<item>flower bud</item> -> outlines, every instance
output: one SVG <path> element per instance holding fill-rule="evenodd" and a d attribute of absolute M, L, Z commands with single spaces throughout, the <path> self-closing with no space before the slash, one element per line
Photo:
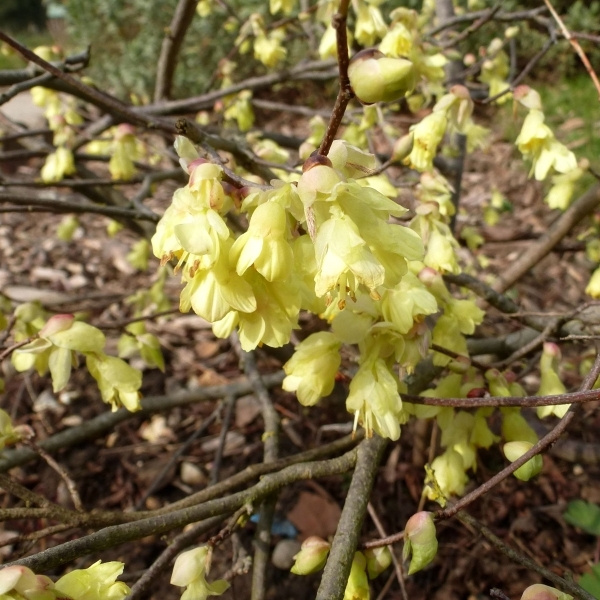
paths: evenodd
<path fill-rule="evenodd" d="M 62 331 L 68 330 L 72 325 L 74 321 L 74 316 L 71 314 L 58 314 L 50 317 L 39 333 L 39 337 L 47 337 Z"/>
<path fill-rule="evenodd" d="M 350 573 L 344 595 L 344 599 L 359 600 L 369 600 L 370 596 L 369 591 L 369 586 L 367 576 L 365 571 L 366 563 L 365 556 L 360 552 L 356 552 L 352 564 Z"/>
<path fill-rule="evenodd" d="M 539 473 L 543 466 L 543 458 L 538 454 L 515 471 L 514 476 L 523 481 L 527 481 Z M 509 461 L 514 462 L 533 447 L 533 443 L 526 441 L 512 441 L 504 445 L 503 450 L 506 457 Z"/>
<path fill-rule="evenodd" d="M 516 87 L 513 93 L 514 99 L 530 110 L 542 110 L 542 105 L 541 98 L 538 92 L 526 85 L 521 85 Z"/>
<path fill-rule="evenodd" d="M 519 26 L 510 26 L 512 27 L 508 27 L 505 31 L 505 38 L 507 39 L 511 39 L 516 37 L 519 33 Z"/>
<path fill-rule="evenodd" d="M 457 356 L 448 363 L 447 368 L 451 370 L 454 373 L 463 374 L 467 372 L 471 365 L 471 361 L 469 357 L 465 356 Z"/>
<path fill-rule="evenodd" d="M 391 552 L 387 546 L 369 549 L 364 552 L 365 557 L 367 561 L 367 570 L 369 579 L 373 579 L 380 575 L 384 571 L 388 568 L 392 561 Z"/>
<path fill-rule="evenodd" d="M 349 63 L 348 74 L 351 86 L 357 98 L 365 104 L 371 104 L 377 102 L 391 102 L 400 99 L 414 88 L 414 75 L 413 64 L 406 59 L 385 57 L 380 51 L 374 49 L 366 49 L 356 54 Z"/>
<path fill-rule="evenodd" d="M 414 139 L 412 132 L 406 134 L 397 140 L 394 145 L 392 155 L 392 162 L 400 162 L 404 160 L 411 152 L 413 147 Z"/>
<path fill-rule="evenodd" d="M 572 600 L 573 597 L 556 589 L 542 584 L 535 584 L 528 587 L 523 593 L 521 600 Z"/>
<path fill-rule="evenodd" d="M 318 536 L 310 536 L 303 541 L 300 552 L 294 556 L 295 563 L 291 569 L 291 572 L 298 575 L 305 575 L 317 572 L 325 565 L 330 548 L 330 544 Z"/>
<path fill-rule="evenodd" d="M 408 574 L 410 575 L 426 567 L 436 557 L 438 545 L 435 527 L 431 513 L 423 511 L 412 516 L 408 521 L 405 528 L 405 544 L 403 554 L 404 561 L 412 555 Z"/>

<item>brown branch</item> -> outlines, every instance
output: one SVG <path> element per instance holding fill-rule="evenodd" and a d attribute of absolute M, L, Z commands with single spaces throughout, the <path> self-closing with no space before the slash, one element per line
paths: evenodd
<path fill-rule="evenodd" d="M 259 401 L 265 429 L 263 436 L 264 444 L 264 464 L 270 464 L 277 460 L 279 452 L 279 441 L 280 419 L 271 399 L 270 395 L 261 378 L 257 366 L 254 352 L 244 352 L 241 347 L 237 333 L 230 335 L 231 344 L 243 365 L 244 372 L 253 386 L 255 394 Z M 254 540 L 255 547 L 251 589 L 251 600 L 264 600 L 267 590 L 267 582 L 266 578 L 267 568 L 270 561 L 271 532 L 277 497 L 274 493 L 262 503 L 258 512 L 259 518 Z"/>
<path fill-rule="evenodd" d="M 462 360 L 471 364 L 471 365 L 484 372 L 490 368 L 490 365 L 486 365 L 468 356 L 462 355 L 456 352 L 449 349 L 443 347 L 437 344 L 431 343 L 431 349 L 436 352 L 446 355 L 454 359 Z"/>
<path fill-rule="evenodd" d="M 90 554 L 150 535 L 159 535 L 180 527 L 215 516 L 233 513 L 247 503 L 259 502 L 281 488 L 297 481 L 346 473 L 353 468 L 356 461 L 357 453 L 355 449 L 338 458 L 318 462 L 295 465 L 274 474 L 266 476 L 256 485 L 244 491 L 235 493 L 227 497 L 213 500 L 200 505 L 175 511 L 168 514 L 105 528 L 86 537 L 64 543 L 34 555 L 12 563 L 26 566 L 36 572 L 41 573 L 69 562 L 84 555 Z"/>
<path fill-rule="evenodd" d="M 203 401 L 221 399 L 230 395 L 240 396 L 250 392 L 254 389 L 248 380 L 242 380 L 223 385 L 207 387 L 192 391 L 172 395 L 148 397 L 142 400 L 142 409 L 134 414 L 122 408 L 115 412 L 108 411 L 78 426 L 67 429 L 40 442 L 39 446 L 50 452 L 88 441 L 111 430 L 119 423 L 131 418 L 144 417 L 156 412 Z M 0 473 L 27 463 L 37 458 L 36 453 L 29 449 L 23 449 L 5 451 L 0 459 Z M 268 387 L 279 385 L 284 377 L 283 371 L 263 376 L 263 380 Z"/>
<path fill-rule="evenodd" d="M 362 525 L 380 461 L 389 440 L 376 436 L 362 442 L 359 447 L 355 470 L 347 493 L 345 502 L 318 591 L 315 600 L 342 600 L 346 587 L 354 555 L 357 548 Z"/>
<path fill-rule="evenodd" d="M 227 439 L 227 435 L 235 407 L 237 398 L 234 396 L 229 396 L 224 402 L 224 415 L 221 424 L 221 430 L 219 434 L 219 441 L 213 462 L 212 463 L 209 485 L 213 485 L 218 482 L 220 473 L 221 465 L 225 449 Z"/>
<path fill-rule="evenodd" d="M 119 115 L 129 122 L 170 133 L 174 133 L 174 126 L 168 122 L 149 117 L 142 113 L 137 113 L 120 101 L 85 84 L 78 79 L 64 72 L 59 68 L 46 61 L 5 33 L 0 30 L 0 39 L 15 50 L 25 58 L 75 89 L 81 97 L 97 106 L 101 107 L 108 111 Z"/>
<path fill-rule="evenodd" d="M 402 393 L 400 398 L 404 401 L 422 405 L 451 407 L 465 409 L 470 408 L 493 407 L 518 407 L 523 408 L 527 407 L 550 406 L 565 404 L 583 404 L 600 400 L 600 389 L 596 390 L 580 391 L 557 395 L 547 396 L 505 397 L 496 397 L 492 396 L 480 398 L 439 398 L 411 395 Z"/>
<path fill-rule="evenodd" d="M 156 223 L 160 220 L 160 216 L 149 211 L 142 211 L 135 209 L 131 209 L 114 206 L 101 206 L 87 202 L 76 202 L 65 200 L 56 200 L 31 194 L 27 195 L 4 192 L 0 192 L 0 203 L 10 203 L 19 206 L 26 206 L 43 207 L 52 211 L 83 214 L 87 213 L 104 215 L 114 218 L 130 219 L 142 221 L 148 221 Z"/>
<path fill-rule="evenodd" d="M 514 362 L 522 358 L 543 344 L 555 331 L 560 325 L 563 319 L 553 318 L 539 335 L 503 360 L 492 364 L 491 367 L 499 369 L 503 369 Z"/>
<path fill-rule="evenodd" d="M 75 509 L 80 512 L 83 512 L 83 506 L 75 484 L 68 473 L 65 468 L 61 465 L 41 447 L 36 444 L 33 440 L 27 440 L 23 439 L 23 444 L 29 447 L 37 453 L 62 479 L 65 484 L 73 502 Z"/>
<path fill-rule="evenodd" d="M 52 502 L 43 496 L 31 491 L 23 486 L 7 475 L 3 474 L 0 474 L 0 488 L 13 495 L 19 498 L 28 504 L 36 505 L 42 508 L 52 508 L 58 511 L 62 511 L 66 514 L 72 512 Z"/>
<path fill-rule="evenodd" d="M 198 0 L 179 0 L 170 25 L 166 30 L 166 34 L 163 40 L 157 66 L 156 81 L 154 95 L 154 101 L 159 102 L 170 97 L 171 90 L 174 76 L 177 65 L 177 59 L 186 33 L 192 22 L 195 12 Z"/>
<path fill-rule="evenodd" d="M 336 32 L 337 51 L 339 75 L 339 84 L 340 88 L 336 100 L 325 135 L 318 150 L 319 155 L 327 155 L 334 140 L 345 113 L 347 105 L 354 96 L 348 76 L 349 57 L 348 52 L 347 27 L 347 19 L 349 4 L 349 0 L 340 0 L 338 12 L 333 16 L 332 25 Z"/>
<path fill-rule="evenodd" d="M 438 26 L 425 33 L 426 37 L 432 37 L 446 29 L 451 28 L 462 23 L 472 22 L 483 17 L 487 14 L 489 9 L 478 11 L 455 16 L 445 21 Z M 510 13 L 498 12 L 493 19 L 500 22 L 511 22 L 531 19 L 535 19 L 538 15 L 546 11 L 546 7 L 538 7 L 531 10 L 518 11 Z"/>
<path fill-rule="evenodd" d="M 0 363 L 5 359 L 11 355 L 14 351 L 28 344 L 39 337 L 36 333 L 28 338 L 20 342 L 18 342 L 10 346 L 0 353 Z"/>
<path fill-rule="evenodd" d="M 512 263 L 506 271 L 499 275 L 492 287 L 496 292 L 503 292 L 509 288 L 527 272 L 541 261 L 582 219 L 595 210 L 600 202 L 600 184 L 595 184 L 574 202 L 548 229 L 546 233 L 539 238 L 537 242 L 531 245 L 516 261 Z"/>
<path fill-rule="evenodd" d="M 484 25 L 493 19 L 494 17 L 500 10 L 502 3 L 500 2 L 488 10 L 480 17 L 458 35 L 443 42 L 439 45 L 441 49 L 446 49 L 455 46 L 466 39 Z"/>
<path fill-rule="evenodd" d="M 142 113 L 157 115 L 179 115 L 212 108 L 217 100 L 230 95 L 236 94 L 244 90 L 259 90 L 268 88 L 283 81 L 314 80 L 328 80 L 334 78 L 336 73 L 331 69 L 335 64 L 333 60 L 322 61 L 305 61 L 292 68 L 260 76 L 249 78 L 243 81 L 224 88 L 186 99 L 169 101 L 142 107 L 135 109 Z"/>
<path fill-rule="evenodd" d="M 543 567 L 534 561 L 516 551 L 508 546 L 487 527 L 466 512 L 461 511 L 455 516 L 464 524 L 473 527 L 482 535 L 497 549 L 514 562 L 521 565 L 526 568 L 539 574 L 561 590 L 568 593 L 581 600 L 593 600 L 596 598 L 590 594 L 573 581 L 559 576 L 552 571 Z"/>
<path fill-rule="evenodd" d="M 399 561 L 392 546 L 391 545 L 388 549 L 391 555 L 394 568 L 401 592 L 402 600 L 408 600 L 408 596 L 404 581 L 405 578 L 404 571 L 401 561 Z M 379 534 L 383 538 L 388 536 L 383 525 L 371 503 L 369 502 L 367 509 L 369 514 Z"/>
<path fill-rule="evenodd" d="M 561 18 L 560 17 L 549 0 L 544 0 L 544 2 L 548 8 L 556 22 L 557 22 L 564 36 L 569 42 L 582 61 L 595 86 L 599 96 L 600 101 L 600 82 L 587 56 L 581 47 L 579 43 L 571 34 Z"/>

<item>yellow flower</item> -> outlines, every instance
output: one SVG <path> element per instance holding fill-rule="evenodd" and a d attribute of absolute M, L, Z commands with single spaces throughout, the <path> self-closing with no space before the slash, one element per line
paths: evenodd
<path fill-rule="evenodd" d="M 420 171 L 429 171 L 433 170 L 433 160 L 436 154 L 438 146 L 444 136 L 448 121 L 446 114 L 442 111 L 432 113 L 424 118 L 417 124 L 411 127 L 413 134 L 413 148 L 405 163 L 410 165 L 413 168 Z"/>
<path fill-rule="evenodd" d="M 339 350 L 341 345 L 332 332 L 320 332 L 311 335 L 302 342 L 296 346 L 293 357 L 284 365 L 284 370 L 287 375 L 282 384 L 282 388 L 287 391 L 296 391 L 299 402 L 305 406 L 315 405 L 321 398 L 330 395 L 335 383 L 335 379 L 341 360 Z"/>
<path fill-rule="evenodd" d="M 548 126 L 544 124 L 544 116 L 541 110 L 532 109 L 525 119 L 520 133 L 515 143 L 525 158 L 533 160 L 530 175 L 533 174 L 538 181 L 544 180 L 552 168 L 561 173 L 566 173 L 577 168 L 577 162 L 574 154 L 563 145 L 555 139 L 554 135 Z"/>

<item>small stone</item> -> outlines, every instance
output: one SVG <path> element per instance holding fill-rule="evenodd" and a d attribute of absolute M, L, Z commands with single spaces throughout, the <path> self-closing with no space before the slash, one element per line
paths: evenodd
<path fill-rule="evenodd" d="M 180 474 L 180 478 L 182 482 L 188 485 L 195 486 L 205 484 L 207 481 L 207 477 L 198 466 L 188 461 L 184 461 L 181 465 Z"/>
<path fill-rule="evenodd" d="M 301 544 L 296 540 L 283 539 L 277 543 L 272 554 L 272 564 L 277 568 L 283 570 L 290 570 L 294 563 L 294 556 L 301 550 Z"/>

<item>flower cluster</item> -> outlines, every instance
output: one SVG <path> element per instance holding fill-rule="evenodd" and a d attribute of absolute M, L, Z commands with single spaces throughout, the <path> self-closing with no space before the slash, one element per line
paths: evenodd
<path fill-rule="evenodd" d="M 174 565 L 170 584 L 186 588 L 181 597 L 181 600 L 204 600 L 211 595 L 222 595 L 229 587 L 229 583 L 224 580 L 216 580 L 210 583 L 205 579 L 210 570 L 212 552 L 212 548 L 208 546 L 202 546 L 187 551 L 180 554 L 177 558 Z"/>
<path fill-rule="evenodd" d="M 140 402 L 141 373 L 119 358 L 113 357 L 103 353 L 106 341 L 104 334 L 97 328 L 75 319 L 72 314 L 62 314 L 54 315 L 44 323 L 41 309 L 35 305 L 21 305 L 15 313 L 20 323 L 21 332 L 18 328 L 14 338 L 23 338 L 34 337 L 32 341 L 18 348 L 12 355 L 12 362 L 18 372 L 26 371 L 33 368 L 41 375 L 50 372 L 55 393 L 61 390 L 68 384 L 72 367 L 77 365 L 77 355 L 82 354 L 86 360 L 86 366 L 97 382 L 104 402 L 109 403 L 115 412 L 121 405 L 131 411 L 140 410 Z M 32 332 L 24 335 L 28 331 Z"/>
<path fill-rule="evenodd" d="M 110 562 L 104 563 L 98 561 L 86 569 L 73 570 L 54 582 L 48 576 L 38 575 L 26 567 L 20 566 L 8 566 L 0 571 L 0 598 L 5 600 L 122 600 L 132 591 L 125 583 L 116 581 L 117 577 L 123 572 L 124 564 L 119 562 Z"/>
<path fill-rule="evenodd" d="M 424 316 L 437 311 L 437 302 L 408 266 L 424 257 L 421 239 L 413 230 L 388 220 L 407 211 L 374 188 L 362 185 L 354 178 L 373 165 L 373 157 L 341 141 L 335 142 L 327 159 L 309 159 L 296 185 L 274 180 L 272 189 L 249 192 L 238 207 L 249 218 L 248 230 L 235 239 L 227 224 L 226 213 L 238 200 L 224 181 L 221 167 L 203 161 L 188 140 L 178 138 L 176 148 L 190 177 L 188 185 L 177 191 L 152 240 L 154 253 L 164 263 L 175 258 L 185 284 L 181 297 L 181 310 L 193 310 L 212 324 L 217 337 L 226 337 L 237 327 L 242 347 L 249 351 L 261 343 L 277 347 L 287 343 L 303 309 L 321 315 L 332 324 L 332 332 L 315 333 L 298 346 L 296 355 L 286 366 L 285 390 L 297 391 L 300 401 L 309 406 L 331 392 L 339 363 L 340 344 L 357 344 L 361 353 L 359 368 L 352 383 L 347 407 L 366 428 L 397 440 L 403 417 L 399 392 L 401 386 L 392 368 L 397 363 L 409 371 L 427 351 L 426 332 L 420 324 Z"/>

